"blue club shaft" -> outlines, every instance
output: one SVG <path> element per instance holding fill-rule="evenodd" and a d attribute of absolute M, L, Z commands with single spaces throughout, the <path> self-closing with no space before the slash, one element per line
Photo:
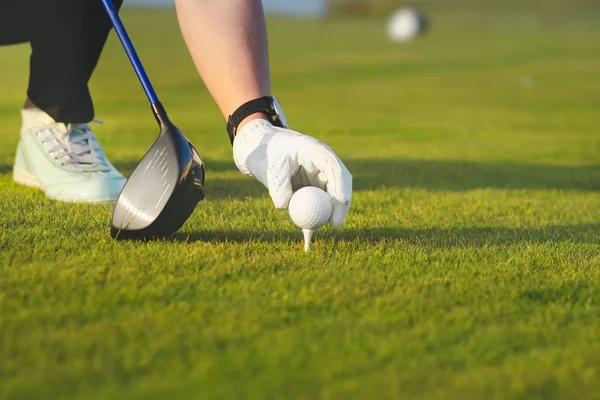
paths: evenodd
<path fill-rule="evenodd" d="M 125 29 L 112 0 L 101 0 L 118 37 L 133 67 L 138 78 L 149 101 L 153 105 L 159 102 L 158 98 L 145 71 L 126 30 Z"/>

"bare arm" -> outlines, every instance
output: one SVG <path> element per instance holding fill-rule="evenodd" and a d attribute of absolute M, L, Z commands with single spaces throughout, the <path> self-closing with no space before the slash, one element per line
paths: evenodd
<path fill-rule="evenodd" d="M 225 117 L 229 115 L 247 101 L 271 94 L 267 35 L 261 0 L 175 0 L 177 13 L 182 33 L 194 62 L 205 84 Z"/>

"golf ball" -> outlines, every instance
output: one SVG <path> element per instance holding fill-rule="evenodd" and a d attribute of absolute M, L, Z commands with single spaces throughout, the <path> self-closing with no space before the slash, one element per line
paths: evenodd
<path fill-rule="evenodd" d="M 324 191 L 316 187 L 304 187 L 293 194 L 289 204 L 289 213 L 292 220 L 297 226 L 303 229 L 315 230 L 326 224 L 331 218 L 333 209 L 331 197 Z"/>
<path fill-rule="evenodd" d="M 425 31 L 426 27 L 426 21 L 424 16 L 416 10 L 409 8 L 405 8 L 399 10 L 393 14 L 388 23 L 388 36 L 394 41 L 409 41 Z"/>

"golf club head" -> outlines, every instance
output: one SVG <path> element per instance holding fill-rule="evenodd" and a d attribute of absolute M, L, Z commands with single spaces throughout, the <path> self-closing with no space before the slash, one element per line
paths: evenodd
<path fill-rule="evenodd" d="M 158 138 L 137 166 L 121 192 L 113 210 L 111 236 L 120 239 L 143 239 L 168 236 L 179 229 L 191 215 L 196 206 L 205 196 L 204 188 L 205 169 L 197 151 L 185 136 L 169 120 L 165 110 L 159 102 L 151 106 L 160 127 L 160 134 Z"/>

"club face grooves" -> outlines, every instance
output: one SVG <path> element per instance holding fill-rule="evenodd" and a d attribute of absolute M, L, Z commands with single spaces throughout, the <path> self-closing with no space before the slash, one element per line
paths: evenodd
<path fill-rule="evenodd" d="M 153 106 L 153 111 L 161 129 L 159 137 L 137 166 L 121 193 L 113 211 L 111 231 L 111 237 L 119 239 L 150 239 L 168 236 L 179 229 L 191 215 L 196 206 L 205 196 L 204 188 L 205 172 L 204 166 L 197 151 L 184 135 L 170 122 L 162 105 L 158 103 Z"/>

